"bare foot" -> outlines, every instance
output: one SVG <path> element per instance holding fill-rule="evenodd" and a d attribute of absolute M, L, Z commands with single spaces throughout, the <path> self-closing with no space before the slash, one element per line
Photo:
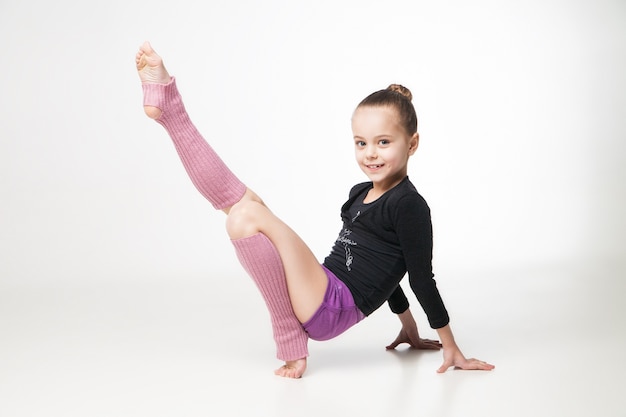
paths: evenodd
<path fill-rule="evenodd" d="M 135 58 L 137 70 L 142 83 L 167 84 L 172 80 L 164 65 L 161 57 L 154 51 L 149 42 L 144 42 L 144 44 L 140 46 Z M 150 118 L 157 119 L 160 117 L 162 112 L 159 108 L 151 106 L 143 106 L 146 113 Z"/>
<path fill-rule="evenodd" d="M 296 379 L 301 378 L 304 373 L 306 369 L 307 363 L 307 359 L 303 358 L 293 361 L 286 361 L 285 365 L 277 369 L 274 373 L 279 376 Z"/>

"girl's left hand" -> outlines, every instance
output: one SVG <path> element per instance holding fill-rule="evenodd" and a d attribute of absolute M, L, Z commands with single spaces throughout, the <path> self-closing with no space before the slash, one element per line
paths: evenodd
<path fill-rule="evenodd" d="M 495 366 L 483 361 L 474 358 L 466 359 L 457 346 L 449 349 L 444 348 L 443 357 L 444 355 L 444 362 L 441 367 L 436 371 L 439 373 L 443 373 L 447 371 L 447 369 L 453 366 L 457 369 L 470 370 L 491 370 L 495 368 Z"/>
<path fill-rule="evenodd" d="M 418 349 L 437 350 L 441 349 L 442 346 L 440 342 L 436 340 L 426 339 L 420 338 L 416 328 L 414 331 L 408 331 L 403 327 L 397 337 L 390 345 L 386 346 L 386 349 L 389 350 L 395 349 L 399 344 L 405 343 L 409 344 L 413 348 Z"/>

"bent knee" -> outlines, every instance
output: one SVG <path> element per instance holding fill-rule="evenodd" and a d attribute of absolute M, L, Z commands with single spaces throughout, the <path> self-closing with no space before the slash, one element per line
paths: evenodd
<path fill-rule="evenodd" d="M 260 230 L 260 211 L 266 210 L 265 206 L 261 202 L 253 200 L 243 200 L 233 205 L 226 219 L 226 229 L 230 239 L 238 239 L 251 236 L 259 232 Z"/>

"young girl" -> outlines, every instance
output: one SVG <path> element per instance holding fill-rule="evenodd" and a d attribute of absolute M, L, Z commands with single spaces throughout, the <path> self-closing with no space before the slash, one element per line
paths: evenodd
<path fill-rule="evenodd" d="M 432 275 L 432 234 L 429 208 L 407 177 L 408 160 L 418 147 L 417 119 L 409 90 L 397 84 L 372 94 L 358 105 L 351 119 L 357 164 L 371 181 L 354 186 L 341 210 L 343 227 L 329 255 L 321 265 L 299 236 L 271 212 L 258 195 L 244 185 L 229 169 L 195 128 L 186 112 L 175 82 L 150 44 L 146 41 L 136 54 L 136 65 L 142 83 L 145 113 L 164 127 L 173 141 L 182 162 L 193 183 L 214 207 L 227 215 L 226 228 L 240 262 L 259 288 L 269 310 L 278 358 L 286 363 L 274 372 L 283 377 L 300 378 L 306 370 L 308 339 L 327 340 L 337 336 L 372 313 L 387 301 L 392 311 L 398 315 L 402 325 L 399 335 L 387 349 L 406 343 L 417 349 L 443 349 L 443 363 L 437 372 L 444 372 L 451 366 L 463 369 L 492 370 L 494 366 L 476 359 L 466 359 L 455 342 L 449 323 L 449 317 Z M 406 297 L 399 283 L 408 271 L 411 288 L 425 311 L 431 327 L 437 330 L 441 342 L 420 337 Z"/>

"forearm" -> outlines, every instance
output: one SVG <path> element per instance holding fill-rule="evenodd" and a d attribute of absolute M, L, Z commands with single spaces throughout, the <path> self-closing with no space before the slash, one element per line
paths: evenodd
<path fill-rule="evenodd" d="M 445 326 L 437 329 L 436 329 L 440 340 L 442 344 L 444 349 L 453 348 L 458 348 L 455 341 L 454 336 L 451 329 L 449 324 Z"/>
<path fill-rule="evenodd" d="M 410 308 L 408 308 L 402 313 L 398 314 L 398 318 L 400 319 L 403 328 L 417 327 L 416 322 L 410 310 Z"/>

